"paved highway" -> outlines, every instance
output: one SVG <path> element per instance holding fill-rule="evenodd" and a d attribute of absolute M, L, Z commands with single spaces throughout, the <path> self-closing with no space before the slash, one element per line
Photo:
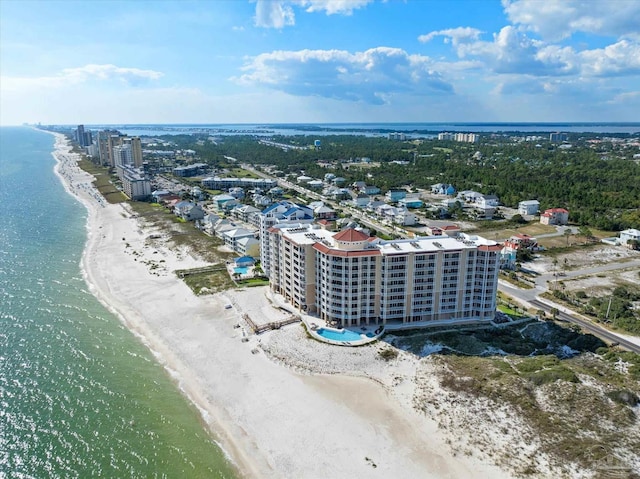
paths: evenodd
<path fill-rule="evenodd" d="M 582 328 L 598 337 L 611 343 L 617 343 L 621 346 L 635 353 L 640 354 L 640 346 L 619 336 L 612 332 L 599 326 L 592 322 L 566 313 L 560 310 L 557 315 L 558 319 L 576 324 Z M 536 308 L 544 310 L 548 314 L 553 307 L 539 300 L 536 299 L 528 302 L 530 305 Z"/>

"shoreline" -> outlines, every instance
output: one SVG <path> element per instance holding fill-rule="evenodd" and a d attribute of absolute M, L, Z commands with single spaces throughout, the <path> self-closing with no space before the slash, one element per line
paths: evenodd
<path fill-rule="evenodd" d="M 397 366 L 390 367 L 375 358 L 375 346 L 340 352 L 330 345 L 310 346 L 320 356 L 312 359 L 318 363 L 363 358 L 367 363 L 362 376 L 319 368 L 300 371 L 270 351 L 274 342 L 286 346 L 287 336 L 297 340 L 295 325 L 242 341 L 242 328 L 235 328 L 246 308 L 255 307 L 259 313 L 263 294 L 236 290 L 199 298 L 172 273 L 175 269 L 193 268 L 205 264 L 191 257 L 149 242 L 150 230 L 142 228 L 125 205 L 101 203 L 92 190 L 92 176 L 77 167 L 77 155 L 70 152 L 68 141 L 59 133 L 56 138 L 53 155 L 57 162 L 55 170 L 66 190 L 87 208 L 87 239 L 81 262 L 82 273 L 92 294 L 148 347 L 189 401 L 198 409 L 209 432 L 243 477 L 275 478 L 286 477 L 312 478 L 417 477 L 428 479 L 468 477 L 501 479 L 511 477 L 507 472 L 474 457 L 455 456 L 446 445 L 447 434 L 438 429 L 437 419 L 418 413 L 412 406 L 417 361 L 403 352 Z M 398 373 L 407 379 L 398 388 L 390 387 Z M 230 295 L 235 306 L 228 310 L 223 307 Z M 151 261 L 158 267 L 150 270 Z"/>

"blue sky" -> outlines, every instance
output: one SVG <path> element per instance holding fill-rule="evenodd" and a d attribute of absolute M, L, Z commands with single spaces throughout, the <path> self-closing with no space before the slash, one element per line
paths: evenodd
<path fill-rule="evenodd" d="M 0 0 L 0 125 L 36 122 L 63 124 L 150 123 L 188 123 L 526 121 L 640 121 L 640 0 L 505 0 L 501 1 L 427 0 L 217 0 L 200 2 Z"/>

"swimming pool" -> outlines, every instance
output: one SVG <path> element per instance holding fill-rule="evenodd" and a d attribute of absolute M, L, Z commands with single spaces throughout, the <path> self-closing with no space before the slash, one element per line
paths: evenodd
<path fill-rule="evenodd" d="M 316 330 L 316 333 L 323 337 L 323 338 L 335 341 L 346 342 L 361 340 L 362 339 L 361 334 L 350 330 L 340 330 L 340 331 L 321 328 Z"/>
<path fill-rule="evenodd" d="M 234 269 L 234 273 L 237 273 L 243 275 L 247 274 L 249 269 L 248 267 L 235 267 Z"/>

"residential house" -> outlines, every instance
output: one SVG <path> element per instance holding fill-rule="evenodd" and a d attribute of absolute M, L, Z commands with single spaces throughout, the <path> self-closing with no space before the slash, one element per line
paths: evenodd
<path fill-rule="evenodd" d="M 398 201 L 398 205 L 402 207 L 409 208 L 413 208 L 413 209 L 422 207 L 423 203 L 420 199 L 416 198 L 405 198 Z"/>
<path fill-rule="evenodd" d="M 239 254 L 254 257 L 259 257 L 260 253 L 260 241 L 254 237 L 246 237 L 239 239 L 236 243 L 236 252 Z"/>
<path fill-rule="evenodd" d="M 371 201 L 369 196 L 365 194 L 359 193 L 361 194 L 357 194 L 353 199 L 352 202 L 355 207 L 362 208 L 366 207 L 369 202 Z"/>
<path fill-rule="evenodd" d="M 204 211 L 201 206 L 188 201 L 183 201 L 176 204 L 174 208 L 174 214 L 179 217 L 187 221 L 192 221 L 201 220 L 205 217 Z"/>
<path fill-rule="evenodd" d="M 640 241 L 640 230 L 636 229 L 628 229 L 620 232 L 620 244 L 630 247 L 634 246 L 634 241 Z"/>
<path fill-rule="evenodd" d="M 259 229 L 259 217 L 261 210 L 250 205 L 239 205 L 231 210 L 231 215 L 239 220 L 253 225 Z"/>
<path fill-rule="evenodd" d="M 518 207 L 518 213 L 523 216 L 535 215 L 538 213 L 540 204 L 538 200 L 528 200 L 519 202 Z"/>
<path fill-rule="evenodd" d="M 434 194 L 438 194 L 451 196 L 455 194 L 456 192 L 455 188 L 451 184 L 441 183 L 436 183 L 438 184 L 431 185 L 431 192 Z"/>
<path fill-rule="evenodd" d="M 385 196 L 386 200 L 392 203 L 395 203 L 405 198 L 406 198 L 407 194 L 406 190 L 389 190 L 386 194 Z"/>
<path fill-rule="evenodd" d="M 222 195 L 217 195 L 212 198 L 212 201 L 217 210 L 221 211 L 229 208 L 229 206 L 238 204 L 236 198 L 228 194 L 220 194 Z"/>
<path fill-rule="evenodd" d="M 234 251 L 238 253 L 238 241 L 245 238 L 252 238 L 256 239 L 257 234 L 257 230 L 252 230 L 241 228 L 236 227 L 236 228 L 226 230 L 221 232 L 220 236 L 226 245 Z"/>
<path fill-rule="evenodd" d="M 568 222 L 569 211 L 563 208 L 553 208 L 545 210 L 543 214 L 541 214 L 540 219 L 540 224 L 551 225 L 566 225 Z"/>

